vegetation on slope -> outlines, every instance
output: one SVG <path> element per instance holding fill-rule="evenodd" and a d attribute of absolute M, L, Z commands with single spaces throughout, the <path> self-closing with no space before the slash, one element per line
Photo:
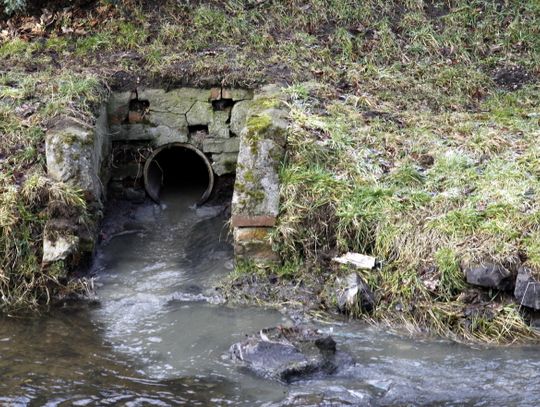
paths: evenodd
<path fill-rule="evenodd" d="M 62 291 L 69 292 L 76 284 L 67 282 L 63 263 L 45 269 L 41 264 L 42 244 L 44 226 L 49 216 L 66 205 L 80 209 L 82 215 L 85 209 L 85 202 L 80 192 L 65 184 L 51 182 L 46 175 L 44 144 L 45 130 L 49 121 L 59 113 L 69 111 L 78 117 L 86 118 L 89 111 L 87 105 L 100 99 L 99 83 L 94 77 L 80 77 L 58 72 L 54 75 L 50 72 L 28 76 L 13 72 L 6 72 L 0 75 L 0 281 L 0 292 L 2 305 L 12 308 L 24 308 L 37 305 Z"/>
<path fill-rule="evenodd" d="M 123 89 L 150 83 L 252 86 L 276 81 L 289 86 L 291 117 L 288 160 L 282 172 L 283 211 L 274 240 L 288 263 L 277 275 L 298 283 L 314 279 L 323 287 L 336 273 L 327 262 L 333 255 L 350 250 L 373 255 L 383 261 L 382 269 L 363 276 L 377 293 L 378 303 L 372 318 L 430 328 L 442 334 L 484 340 L 508 341 L 533 335 L 524 322 L 519 309 L 500 293 L 481 293 L 468 289 L 461 268 L 486 260 L 512 266 L 523 263 L 540 271 L 538 192 L 540 154 L 535 140 L 539 134 L 540 4 L 536 1 L 476 1 L 297 0 L 279 1 L 229 0 L 225 1 L 124 2 L 118 7 L 98 2 L 83 7 L 53 8 L 58 1 L 34 15 L 10 17 L 0 27 L 0 105 L 2 142 L 0 156 L 2 214 L 18 211 L 16 218 L 0 217 L 4 246 L 18 242 L 26 248 L 12 249 L 1 266 L 5 287 L 20 286 L 20 275 L 39 276 L 40 225 L 46 220 L 44 193 L 24 196 L 24 187 L 35 174 L 44 177 L 43 134 L 48 122 L 65 106 L 84 111 L 85 103 L 94 101 L 99 85 L 90 78 L 104 77 L 110 86 Z M 13 219 L 24 219 L 28 226 L 12 227 Z M 26 105 L 38 108 L 21 116 Z M 46 181 L 37 184 L 50 191 Z"/>

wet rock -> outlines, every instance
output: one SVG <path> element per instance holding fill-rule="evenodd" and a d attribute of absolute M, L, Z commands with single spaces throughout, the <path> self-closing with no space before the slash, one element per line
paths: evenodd
<path fill-rule="evenodd" d="M 495 264 L 484 264 L 472 267 L 465 269 L 466 279 L 468 283 L 473 285 L 500 290 L 507 290 L 512 288 L 513 284 L 514 276 L 512 272 L 503 266 Z"/>
<path fill-rule="evenodd" d="M 286 383 L 314 377 L 334 374 L 339 369 L 353 364 L 353 359 L 349 354 L 336 349 L 336 343 L 330 336 L 321 334 L 315 330 L 304 327 L 276 327 L 262 330 L 257 334 L 249 336 L 246 340 L 232 345 L 229 351 L 232 360 L 256 374 L 265 378 L 276 380 Z"/>
<path fill-rule="evenodd" d="M 353 272 L 349 274 L 344 278 L 336 278 L 335 285 L 335 291 L 337 307 L 341 312 L 348 313 L 372 312 L 375 306 L 375 298 L 373 293 L 367 284 L 358 274 Z"/>
<path fill-rule="evenodd" d="M 146 199 L 146 195 L 145 191 L 141 189 L 131 188 L 125 188 L 124 191 L 124 195 L 126 199 L 132 201 L 136 203 L 142 203 Z"/>
<path fill-rule="evenodd" d="M 514 296 L 522 306 L 528 307 L 536 310 L 540 310 L 540 282 L 537 276 L 533 275 L 532 270 L 526 267 L 520 267 L 515 284 Z"/>
<path fill-rule="evenodd" d="M 295 392 L 288 395 L 286 399 L 276 403 L 264 404 L 265 407 L 297 407 L 344 406 L 373 406 L 374 401 L 372 396 L 366 392 L 352 391 L 340 386 L 334 386 L 334 388 L 318 392 Z"/>

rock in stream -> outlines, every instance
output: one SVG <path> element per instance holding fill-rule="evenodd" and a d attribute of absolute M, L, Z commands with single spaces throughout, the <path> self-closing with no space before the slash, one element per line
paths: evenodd
<path fill-rule="evenodd" d="M 354 364 L 353 358 L 346 352 L 337 350 L 336 343 L 331 336 L 322 334 L 316 330 L 305 327 L 279 327 L 263 329 L 258 333 L 247 337 L 244 341 L 233 344 L 229 351 L 232 360 L 245 368 L 262 377 L 287 383 L 319 376 L 331 375 L 335 373 L 341 368 Z"/>

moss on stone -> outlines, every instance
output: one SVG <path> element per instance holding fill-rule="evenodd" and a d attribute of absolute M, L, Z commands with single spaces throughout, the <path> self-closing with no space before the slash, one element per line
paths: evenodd
<path fill-rule="evenodd" d="M 61 133 L 59 138 L 63 144 L 70 146 L 74 145 L 75 143 L 79 141 L 79 139 L 77 136 L 70 132 L 64 132 L 62 133 Z"/>
<path fill-rule="evenodd" d="M 261 112 L 267 109 L 271 109 L 280 107 L 281 103 L 282 102 L 278 99 L 272 97 L 268 97 L 262 96 L 264 97 L 260 97 L 252 102 L 252 110 Z"/>
<path fill-rule="evenodd" d="M 272 121 L 270 116 L 266 114 L 262 114 L 249 117 L 247 121 L 247 140 L 250 142 L 256 142 L 261 139 L 261 135 L 265 133 L 271 125 Z"/>
<path fill-rule="evenodd" d="M 243 173 L 243 177 L 246 182 L 249 182 L 254 183 L 256 180 L 255 176 L 252 170 L 247 170 Z"/>

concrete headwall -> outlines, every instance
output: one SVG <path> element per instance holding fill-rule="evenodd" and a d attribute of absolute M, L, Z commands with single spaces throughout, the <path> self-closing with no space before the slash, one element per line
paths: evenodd
<path fill-rule="evenodd" d="M 285 153 L 287 122 L 287 114 L 280 89 L 274 86 L 268 86 L 256 92 L 242 89 L 214 88 L 206 89 L 182 88 L 170 90 L 158 89 L 137 89 L 131 92 L 112 93 L 108 105 L 103 106 L 95 124 L 91 126 L 70 117 L 61 117 L 47 133 L 46 144 L 48 174 L 53 181 L 66 183 L 82 191 L 95 213 L 99 212 L 106 197 L 106 189 L 108 182 L 111 191 L 121 191 L 128 198 L 145 199 L 144 188 L 125 187 L 125 179 L 141 179 L 144 162 L 155 149 L 174 143 L 187 143 L 201 151 L 209 160 L 216 176 L 236 174 L 232 205 L 232 226 L 234 230 L 235 251 L 237 258 L 254 260 L 258 262 L 273 262 L 279 260 L 271 245 L 270 238 L 279 213 L 279 169 Z M 79 228 L 66 228 L 60 233 L 54 233 L 55 225 L 65 225 L 74 220 L 51 219 L 46 229 L 43 261 L 50 262 L 65 259 L 73 253 L 92 250 L 96 229 L 87 228 L 86 236 Z M 118 154 L 123 156 L 121 166 L 113 161 Z"/>

